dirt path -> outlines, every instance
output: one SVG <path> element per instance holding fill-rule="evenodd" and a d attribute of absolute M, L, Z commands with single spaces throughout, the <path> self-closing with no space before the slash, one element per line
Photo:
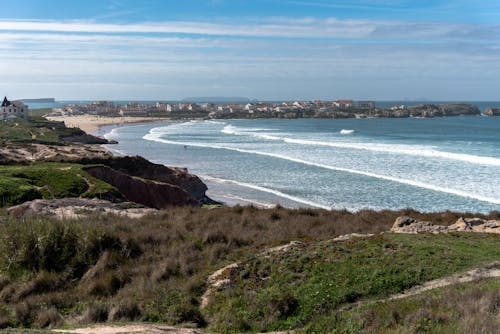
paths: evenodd
<path fill-rule="evenodd" d="M 400 299 L 420 294 L 426 291 L 458 284 L 470 282 L 486 278 L 495 278 L 500 277 L 500 260 L 481 267 L 473 269 L 463 273 L 456 274 L 446 277 L 426 282 L 420 285 L 411 288 L 402 293 L 392 295 L 387 298 L 384 298 L 376 300 L 363 301 L 351 304 L 343 307 L 337 311 L 340 312 L 356 309 L 368 303 L 377 302 L 381 302 Z"/>
<path fill-rule="evenodd" d="M 174 334 L 207 334 L 197 329 L 187 328 L 180 328 L 168 326 L 145 324 L 130 324 L 128 325 L 97 325 L 90 327 L 64 330 L 60 329 L 52 330 L 52 332 L 61 333 L 84 334 L 123 334 L 127 333 L 138 334 L 157 334 L 161 333 Z M 294 332 L 269 332 L 265 334 L 283 334 L 292 333 Z"/>
<path fill-rule="evenodd" d="M 128 325 L 97 325 L 89 327 L 68 330 L 64 330 L 60 329 L 54 330 L 52 332 L 64 333 L 83 334 L 119 334 L 126 333 L 149 334 L 163 333 L 176 334 L 206 334 L 198 329 L 186 328 L 179 328 L 167 326 L 143 324 L 130 324 Z"/>
<path fill-rule="evenodd" d="M 384 300 L 391 300 L 404 298 L 422 293 L 429 290 L 440 288 L 456 284 L 470 282 L 485 278 L 491 278 L 500 277 L 500 262 L 495 262 L 482 267 L 473 269 L 468 271 L 464 273 L 457 274 L 440 279 L 433 280 L 412 288 L 400 294 L 394 295 Z"/>

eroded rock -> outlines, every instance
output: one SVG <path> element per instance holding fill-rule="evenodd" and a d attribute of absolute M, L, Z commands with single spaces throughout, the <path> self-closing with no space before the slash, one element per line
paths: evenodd
<path fill-rule="evenodd" d="M 455 231 L 460 232 L 500 233 L 500 221 L 496 220 L 486 220 L 478 218 L 459 218 L 454 224 L 449 226 L 435 225 L 433 223 L 425 221 L 419 221 L 407 216 L 401 216 L 396 219 L 390 231 L 396 233 L 408 233 L 412 234 L 421 233 L 446 233 Z"/>

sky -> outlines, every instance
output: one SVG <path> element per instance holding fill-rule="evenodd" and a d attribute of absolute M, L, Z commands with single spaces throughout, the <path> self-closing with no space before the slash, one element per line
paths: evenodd
<path fill-rule="evenodd" d="M 430 0 L 361 0 L 357 1 L 297 0 L 0 0 L 0 93 L 13 99 L 44 97 L 53 97 L 60 100 L 176 100 L 188 97 L 235 96 L 263 100 L 333 100 L 339 98 L 386 100 L 420 99 L 458 101 L 500 101 L 500 2 L 495 0 L 462 0 L 452 1 Z"/>

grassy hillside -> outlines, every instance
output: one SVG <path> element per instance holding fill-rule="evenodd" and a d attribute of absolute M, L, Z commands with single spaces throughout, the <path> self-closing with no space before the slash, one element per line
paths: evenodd
<path fill-rule="evenodd" d="M 120 193 L 112 186 L 91 176 L 83 170 L 83 165 L 76 164 L 56 163 L 35 163 L 32 165 L 10 166 L 0 166 L 0 206 L 7 206 L 19 204 L 25 201 L 41 198 L 47 199 L 71 197 L 98 198 L 121 197 Z"/>
<path fill-rule="evenodd" d="M 16 142 L 26 142 L 49 143 L 61 143 L 61 137 L 80 136 L 86 133 L 77 128 L 66 128 L 56 122 L 52 122 L 40 117 L 34 117 L 28 121 L 20 120 L 4 122 L 0 122 L 0 139 Z"/>
<path fill-rule="evenodd" d="M 52 112 L 52 108 L 41 108 L 39 109 L 29 109 L 28 113 L 28 117 L 31 118 L 41 117 L 46 115 Z"/>
<path fill-rule="evenodd" d="M 326 332 L 341 333 L 394 333 L 438 333 L 445 334 L 468 333 L 497 333 L 500 326 L 500 320 L 498 315 L 500 300 L 500 278 L 486 279 L 476 282 L 455 285 L 437 289 L 403 299 L 386 301 L 371 302 L 359 308 L 325 316 L 307 325 L 303 332 L 310 333 L 322 333 Z"/>
<path fill-rule="evenodd" d="M 214 304 L 207 310 L 213 330 L 229 332 L 280 330 L 300 328 L 305 325 L 309 332 L 326 333 L 330 329 L 338 327 L 336 316 L 341 307 L 360 301 L 386 297 L 403 291 L 415 285 L 496 260 L 500 260 L 500 236 L 463 234 L 443 235 L 398 235 L 388 233 L 364 239 L 358 238 L 343 242 L 326 241 L 294 247 L 285 252 L 278 252 L 271 255 L 254 257 L 245 262 L 231 278 L 234 283 L 222 293 L 217 294 Z M 357 323 L 347 321 L 345 329 Z M 358 330 L 364 329 L 363 323 L 359 321 Z"/>
<path fill-rule="evenodd" d="M 388 230 L 397 215 L 412 215 L 420 219 L 452 223 L 460 215 L 455 213 L 421 214 L 408 210 L 397 212 L 388 211 L 351 213 L 343 211 L 268 209 L 234 207 L 215 209 L 172 208 L 157 215 L 137 220 L 121 217 L 105 216 L 73 221 L 53 221 L 40 218 L 21 221 L 5 219 L 0 224 L 0 327 L 14 326 L 41 327 L 66 323 L 71 325 L 110 321 L 145 321 L 177 324 L 189 322 L 204 326 L 210 331 L 234 332 L 294 328 L 323 332 L 333 324 L 345 324 L 345 329 L 352 325 L 357 313 L 347 313 L 340 319 L 334 311 L 347 304 L 387 296 L 420 282 L 500 259 L 499 237 L 474 234 L 433 235 L 398 235 L 386 234 L 368 239 L 352 240 L 340 243 L 327 241 L 340 234 L 359 232 L 379 232 Z M 217 294 L 214 304 L 200 311 L 201 298 L 207 288 L 206 280 L 211 273 L 235 261 L 244 263 L 231 288 Z M 290 252 L 281 252 L 265 258 L 260 255 L 266 248 L 286 243 L 292 240 L 301 240 L 304 244 Z M 488 218 L 499 219 L 499 213 L 492 213 Z M 374 315 L 379 308 L 374 306 Z M 358 312 L 367 312 L 367 307 Z"/>

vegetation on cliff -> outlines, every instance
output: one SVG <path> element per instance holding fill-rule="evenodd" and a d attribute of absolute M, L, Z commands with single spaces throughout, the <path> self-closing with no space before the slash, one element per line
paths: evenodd
<path fill-rule="evenodd" d="M 12 142 L 39 143 L 61 143 L 63 137 L 83 135 L 86 133 L 77 128 L 65 128 L 64 123 L 52 122 L 48 121 L 40 117 L 36 117 L 30 121 L 20 120 L 5 122 L 0 122 L 0 139 L 7 140 Z"/>
<path fill-rule="evenodd" d="M 46 199 L 72 197 L 92 198 L 96 198 L 112 200 L 124 200 L 124 198 L 116 188 L 92 176 L 85 171 L 83 165 L 76 164 L 56 163 L 35 163 L 31 165 L 0 166 L 0 206 L 8 206 L 20 204 L 26 201 L 36 199 Z"/>

